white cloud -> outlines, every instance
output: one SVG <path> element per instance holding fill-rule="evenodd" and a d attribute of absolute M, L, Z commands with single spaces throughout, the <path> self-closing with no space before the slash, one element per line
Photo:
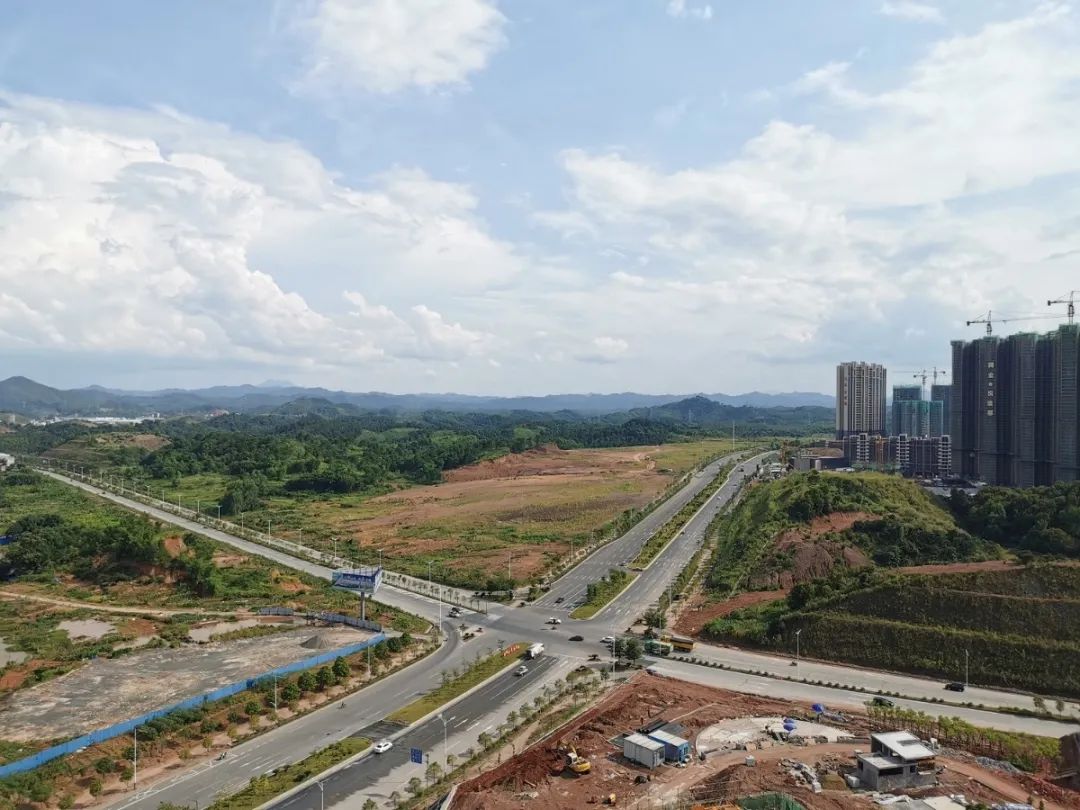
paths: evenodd
<path fill-rule="evenodd" d="M 686 0 L 668 0 L 666 7 L 666 11 L 668 15 L 676 18 L 692 18 L 707 21 L 713 18 L 713 9 L 711 5 L 707 3 L 701 4 L 688 4 Z"/>
<path fill-rule="evenodd" d="M 615 362 L 626 354 L 630 347 L 628 342 L 622 339 L 608 336 L 600 336 L 594 338 L 586 348 L 575 355 L 575 359 L 581 362 L 603 364 L 609 364 Z"/>
<path fill-rule="evenodd" d="M 295 87 L 300 91 L 320 95 L 358 90 L 388 95 L 411 87 L 428 90 L 464 85 L 469 76 L 485 68 L 492 55 L 505 45 L 505 17 L 491 0 L 319 0 L 296 19 L 295 27 L 309 47 L 304 74 Z"/>
<path fill-rule="evenodd" d="M 489 335 L 466 326 L 415 300 L 449 286 L 460 292 L 487 287 L 514 276 L 522 264 L 509 247 L 489 237 L 475 214 L 475 196 L 464 186 L 436 181 L 416 169 L 399 169 L 377 177 L 369 190 L 344 186 L 298 146 L 235 134 L 220 126 L 161 112 L 110 110 L 5 93 L 0 118 L 0 335 L 9 345 L 64 352 L 137 355 L 147 359 L 229 362 L 273 366 L 340 368 L 402 358 L 454 360 L 484 354 L 492 345 Z M 315 292 L 329 284 L 375 290 L 405 305 L 404 317 L 385 306 L 370 306 L 361 292 L 347 295 L 357 315 L 313 307 L 297 288 Z M 314 283 L 308 268 L 321 269 L 322 284 Z"/>
<path fill-rule="evenodd" d="M 879 10 L 883 15 L 919 22 L 930 22 L 939 23 L 944 22 L 944 16 L 939 8 L 929 4 L 904 0 L 884 0 Z"/>
<path fill-rule="evenodd" d="M 941 357 L 965 318 L 988 307 L 1045 310 L 1045 298 L 1071 286 L 1063 262 L 1052 259 L 1075 249 L 1080 196 L 1074 185 L 1050 182 L 1080 170 L 1074 134 L 1080 130 L 1080 36 L 1068 6 L 1047 3 L 1023 17 L 938 41 L 888 89 L 860 90 L 855 66 L 837 61 L 805 75 L 790 87 L 800 93 L 821 93 L 835 129 L 776 119 L 728 160 L 713 165 L 675 169 L 653 165 L 616 151 L 569 149 L 560 154 L 570 205 L 563 219 L 580 219 L 577 234 L 590 235 L 600 250 L 613 246 L 650 257 L 650 276 L 613 272 L 602 301 L 626 323 L 651 322 L 659 312 L 674 329 L 706 328 L 712 336 L 730 335 L 734 346 L 752 342 L 757 360 L 813 359 L 850 345 L 878 346 L 885 352 L 923 351 Z M 918 341 L 898 346 L 884 339 L 903 316 Z"/>

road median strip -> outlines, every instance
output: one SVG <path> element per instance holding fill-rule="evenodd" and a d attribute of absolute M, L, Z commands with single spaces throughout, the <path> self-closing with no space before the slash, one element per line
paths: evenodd
<path fill-rule="evenodd" d="M 637 575 L 614 567 L 609 572 L 608 576 L 588 585 L 586 601 L 575 609 L 569 614 L 571 619 L 588 619 L 593 617 L 601 611 L 633 582 Z"/>
<path fill-rule="evenodd" d="M 214 801 L 208 810 L 253 810 L 278 800 L 282 795 L 293 788 L 298 781 L 304 782 L 348 760 L 355 760 L 370 748 L 372 741 L 359 737 L 347 737 L 313 753 L 299 762 L 282 766 L 265 775 L 253 777 L 248 786 L 227 797 Z"/>
<path fill-rule="evenodd" d="M 391 722 L 411 724 L 428 715 L 507 668 L 518 660 L 518 652 L 528 646 L 520 642 L 473 664 L 467 671 L 456 677 L 449 679 L 439 687 L 420 698 L 388 715 L 385 719 Z"/>
<path fill-rule="evenodd" d="M 522 642 L 510 646 L 501 651 L 481 660 L 465 673 L 434 690 L 428 695 L 385 717 L 384 721 L 408 724 L 386 738 L 393 742 L 425 723 L 447 706 L 458 702 L 478 690 L 512 664 L 519 660 L 518 653 L 528 647 L 528 643 Z M 365 748 L 329 765 L 321 771 L 315 772 L 299 783 L 270 798 L 252 810 L 270 810 L 284 800 L 302 792 L 317 782 L 323 781 L 333 774 L 372 754 L 371 748 Z M 398 719 L 400 713 L 412 708 L 419 708 L 422 703 L 426 711 L 409 722 Z M 501 658 L 499 667 L 492 664 L 480 678 L 473 677 L 485 663 Z M 429 700 L 437 694 L 443 699 L 437 701 Z M 226 810 L 241 810 L 241 808 L 229 808 Z"/>
<path fill-rule="evenodd" d="M 689 501 L 671 518 L 647 539 L 638 554 L 629 565 L 634 568 L 645 569 L 653 563 L 684 527 L 711 499 L 728 481 L 738 462 L 732 462 L 725 465 L 711 482 Z"/>

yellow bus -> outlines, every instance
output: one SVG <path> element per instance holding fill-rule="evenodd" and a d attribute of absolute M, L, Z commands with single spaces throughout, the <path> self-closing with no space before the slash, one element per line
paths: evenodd
<path fill-rule="evenodd" d="M 661 640 L 671 644 L 674 651 L 683 652 L 687 653 L 692 651 L 694 646 L 694 640 L 686 637 L 672 635 L 664 635 Z"/>

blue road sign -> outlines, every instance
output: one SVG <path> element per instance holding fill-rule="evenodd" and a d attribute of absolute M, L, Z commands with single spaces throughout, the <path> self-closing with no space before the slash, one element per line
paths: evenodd
<path fill-rule="evenodd" d="M 418 764 L 423 764 L 423 754 L 422 749 L 418 748 L 410 748 L 410 762 Z"/>

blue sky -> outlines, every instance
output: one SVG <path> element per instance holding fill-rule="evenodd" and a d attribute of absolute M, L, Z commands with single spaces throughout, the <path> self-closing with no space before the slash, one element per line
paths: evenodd
<path fill-rule="evenodd" d="M 1045 301 L 1074 287 L 1080 246 L 1080 43 L 1076 10 L 1069 3 L 866 0 L 737 3 L 724 0 L 313 0 L 305 2 L 144 3 L 24 2 L 0 6 L 0 370 L 59 385 L 184 386 L 279 379 L 358 390 L 538 393 L 569 391 L 828 390 L 835 361 L 866 358 L 903 369 L 946 364 L 949 339 L 975 334 L 962 323 L 981 311 L 1045 314 Z M 1048 318 L 998 328 L 1050 328 Z"/>

